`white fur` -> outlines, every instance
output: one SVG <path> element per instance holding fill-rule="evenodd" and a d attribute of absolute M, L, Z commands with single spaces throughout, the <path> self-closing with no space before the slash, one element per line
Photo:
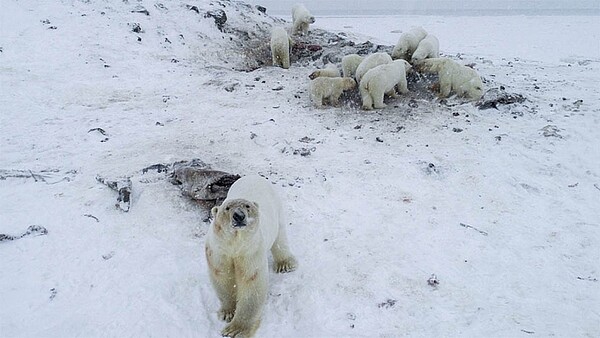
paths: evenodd
<path fill-rule="evenodd" d="M 390 55 L 384 52 L 378 52 L 380 53 L 375 53 L 368 56 L 363 60 L 357 68 L 355 76 L 357 83 L 359 83 L 366 72 L 371 69 L 377 66 L 384 64 L 391 63 L 392 59 Z"/>
<path fill-rule="evenodd" d="M 336 65 L 329 63 L 325 68 L 316 70 L 309 75 L 309 79 L 314 79 L 320 77 L 340 77 L 340 73 Z"/>
<path fill-rule="evenodd" d="M 415 27 L 402 34 L 399 39 L 391 54 L 393 59 L 403 59 L 407 61 L 410 61 L 414 52 L 417 48 L 419 43 L 427 36 L 427 32 L 421 27 Z"/>
<path fill-rule="evenodd" d="M 380 65 L 369 70 L 363 77 L 360 83 L 359 88 L 362 100 L 363 109 L 369 110 L 374 108 L 378 109 L 386 107 L 383 101 L 385 94 L 396 97 L 396 85 L 400 94 L 404 94 L 408 92 L 406 74 L 411 68 L 410 64 L 406 61 L 401 59 L 388 64 Z"/>
<path fill-rule="evenodd" d="M 473 100 L 477 100 L 481 98 L 483 94 L 483 84 L 480 77 L 475 70 L 469 67 L 461 65 L 452 60 L 445 58 L 431 58 L 416 62 L 414 66 L 416 70 L 426 73 L 437 73 L 439 77 L 440 87 L 440 97 L 446 98 L 453 92 L 459 96 Z"/>
<path fill-rule="evenodd" d="M 339 102 L 339 98 L 343 91 L 355 88 L 356 84 L 355 80 L 351 78 L 333 77 L 320 77 L 311 81 L 309 91 L 311 100 L 316 107 L 321 108 L 323 105 L 323 100 L 328 98 L 330 105 L 337 105 Z"/>
<path fill-rule="evenodd" d="M 289 250 L 287 240 L 281 202 L 271 183 L 258 176 L 246 176 L 236 181 L 231 187 L 225 200 L 221 206 L 212 209 L 213 220 L 206 237 L 205 251 L 211 282 L 221 303 L 220 318 L 230 323 L 220 332 L 225 336 L 237 336 L 252 337 L 260 324 L 262 311 L 268 292 L 268 251 L 270 250 L 273 256 L 275 270 L 280 273 L 295 270 L 296 260 Z M 244 213 L 246 222 L 245 226 L 234 226 L 233 213 Z"/>
<path fill-rule="evenodd" d="M 300 35 L 305 35 L 308 33 L 309 25 L 315 22 L 315 19 L 308 10 L 303 4 L 297 4 L 292 7 L 292 34 L 295 35 L 299 34 Z"/>
<path fill-rule="evenodd" d="M 439 58 L 439 42 L 437 38 L 432 34 L 428 34 L 419 44 L 412 56 L 411 61 L 413 63 L 417 61 L 422 60 L 428 58 Z"/>
<path fill-rule="evenodd" d="M 290 67 L 290 50 L 292 43 L 290 38 L 284 28 L 280 27 L 273 27 L 271 34 L 271 39 L 270 43 L 272 58 L 272 62 L 274 66 L 278 66 L 287 69 Z"/>
<path fill-rule="evenodd" d="M 341 62 L 342 66 L 342 71 L 343 77 L 354 77 L 356 72 L 356 70 L 360 64 L 364 59 L 365 58 L 357 54 L 350 54 L 343 57 Z"/>

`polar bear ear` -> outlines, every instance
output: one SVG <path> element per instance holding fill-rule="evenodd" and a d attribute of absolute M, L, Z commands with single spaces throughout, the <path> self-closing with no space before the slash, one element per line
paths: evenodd
<path fill-rule="evenodd" d="M 215 208 L 214 206 L 211 210 L 211 213 L 213 217 L 216 217 L 217 214 L 219 209 L 216 205 Z"/>

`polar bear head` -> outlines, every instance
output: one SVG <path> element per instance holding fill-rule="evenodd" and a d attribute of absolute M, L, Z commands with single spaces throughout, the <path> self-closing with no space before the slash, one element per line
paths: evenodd
<path fill-rule="evenodd" d="M 341 86 L 343 89 L 344 90 L 348 90 L 352 89 L 356 87 L 356 81 L 352 78 L 341 78 Z"/>
<path fill-rule="evenodd" d="M 239 231 L 255 232 L 258 227 L 259 219 L 259 208 L 257 203 L 242 199 L 233 199 L 231 200 L 225 200 L 221 206 L 217 207 L 213 207 L 211 211 L 215 228 L 218 232 L 223 231 L 226 233 L 235 233 Z"/>

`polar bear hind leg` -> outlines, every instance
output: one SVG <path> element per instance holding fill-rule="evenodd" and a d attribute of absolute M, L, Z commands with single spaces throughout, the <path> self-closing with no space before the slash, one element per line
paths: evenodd
<path fill-rule="evenodd" d="M 271 248 L 271 252 L 273 256 L 274 264 L 274 268 L 275 272 L 280 273 L 284 273 L 294 271 L 297 267 L 297 261 L 290 251 L 288 245 L 285 223 L 282 221 L 280 224 L 278 234 L 276 239 Z"/>
<path fill-rule="evenodd" d="M 384 93 L 382 89 L 378 88 L 371 88 L 370 92 L 373 99 L 373 107 L 376 109 L 381 109 L 386 107 L 387 106 L 384 102 Z"/>

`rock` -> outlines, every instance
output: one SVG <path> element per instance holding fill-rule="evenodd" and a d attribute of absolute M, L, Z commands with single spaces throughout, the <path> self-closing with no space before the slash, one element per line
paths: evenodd
<path fill-rule="evenodd" d="M 204 17 L 207 18 L 211 17 L 213 18 L 218 29 L 222 32 L 225 24 L 227 21 L 227 16 L 224 10 L 220 9 L 216 9 L 218 10 L 209 11 L 204 14 Z"/>
<path fill-rule="evenodd" d="M 200 12 L 197 6 L 194 6 L 186 5 L 186 7 L 188 10 L 195 11 L 198 15 Z"/>
<path fill-rule="evenodd" d="M 493 108 L 498 109 L 498 105 L 505 105 L 524 102 L 526 100 L 524 96 L 520 94 L 509 93 L 502 89 L 492 88 L 486 92 L 480 100 L 476 105 L 481 110 Z"/>
<path fill-rule="evenodd" d="M 259 5 L 256 5 L 256 8 L 258 11 L 263 13 L 266 14 L 267 8 Z"/>

